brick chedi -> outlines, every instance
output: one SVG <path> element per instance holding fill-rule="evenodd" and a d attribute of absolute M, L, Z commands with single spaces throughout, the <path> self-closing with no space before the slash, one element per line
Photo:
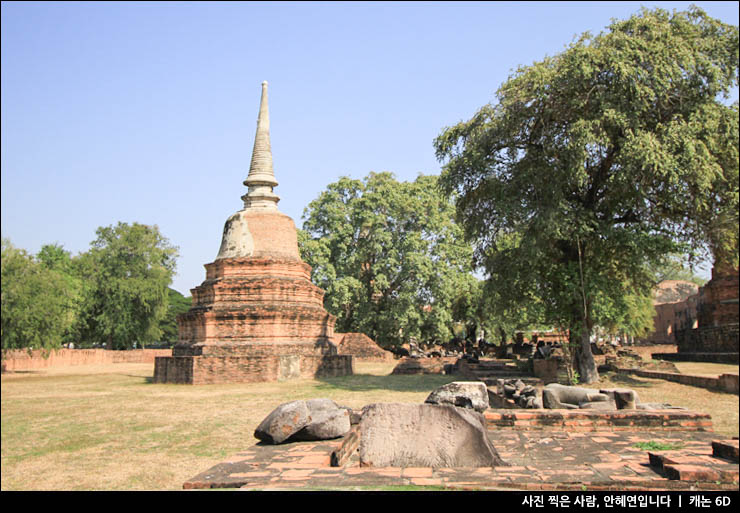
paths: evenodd
<path fill-rule="evenodd" d="M 295 378 L 344 375 L 353 373 L 353 356 L 339 355 L 333 342 L 335 318 L 323 308 L 324 291 L 311 282 L 309 265 L 301 260 L 298 249 L 296 228 L 292 219 L 277 209 L 279 198 L 272 190 L 278 184 L 274 176 L 270 144 L 267 82 L 263 82 L 254 148 L 249 174 L 244 182 L 249 191 L 242 197 L 245 206 L 226 221 L 221 246 L 215 261 L 206 265 L 206 280 L 192 290 L 192 309 L 178 317 L 179 339 L 170 357 L 156 358 L 154 379 L 155 383 L 187 383 L 194 384 L 275 381 Z"/>
<path fill-rule="evenodd" d="M 700 327 L 721 326 L 740 323 L 740 303 L 738 299 L 740 288 L 739 272 L 737 267 L 723 262 L 714 262 L 711 279 L 700 291 L 698 319 Z"/>

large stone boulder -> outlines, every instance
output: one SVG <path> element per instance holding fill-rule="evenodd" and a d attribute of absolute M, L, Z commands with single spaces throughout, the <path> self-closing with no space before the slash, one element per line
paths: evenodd
<path fill-rule="evenodd" d="M 489 406 L 488 392 L 485 383 L 481 382 L 461 382 L 448 383 L 442 386 L 433 391 L 426 399 L 424 403 L 435 404 L 448 404 L 454 406 L 473 409 L 479 412 L 485 411 Z"/>
<path fill-rule="evenodd" d="M 345 435 L 349 431 L 351 426 L 349 409 L 338 406 L 332 401 L 328 399 L 313 399 L 305 401 L 309 413 L 310 421 L 300 430 L 292 436 L 293 440 L 309 441 L 314 440 L 325 440 L 337 438 Z"/>
<path fill-rule="evenodd" d="M 312 399 L 310 400 L 299 400 L 281 404 L 264 419 L 253 433 L 256 438 L 266 443 L 279 444 L 289 441 L 304 440 L 320 440 L 341 437 L 350 430 L 350 421 L 349 410 L 339 406 L 330 399 Z"/>
<path fill-rule="evenodd" d="M 449 405 L 419 404 L 377 403 L 365 406 L 359 426 L 360 439 L 359 444 L 360 466 L 391 467 L 483 467 L 506 466 L 487 436 L 483 415 L 473 410 Z"/>

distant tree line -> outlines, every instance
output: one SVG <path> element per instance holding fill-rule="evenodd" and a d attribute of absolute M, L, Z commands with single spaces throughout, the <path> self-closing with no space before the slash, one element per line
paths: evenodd
<path fill-rule="evenodd" d="M 13 246 L 10 240 L 2 239 L 2 350 L 26 348 L 53 349 L 72 343 L 76 347 L 105 347 L 109 349 L 126 349 L 175 340 L 177 336 L 176 315 L 188 309 L 190 300 L 169 287 L 175 271 L 178 251 L 159 231 L 157 226 L 120 223 L 114 226 L 99 227 L 88 251 L 75 256 L 58 244 L 47 244 L 35 255 Z"/>
<path fill-rule="evenodd" d="M 454 196 L 449 197 L 439 188 L 439 177 L 420 175 L 414 182 L 399 182 L 391 172 L 372 173 L 360 180 L 343 177 L 331 184 L 305 209 L 303 229 L 298 232 L 300 255 L 312 268 L 312 281 L 325 290 L 325 307 L 337 317 L 336 330 L 340 332 L 364 332 L 385 348 L 391 348 L 413 340 L 425 343 L 447 342 L 454 337 L 471 340 L 483 333 L 489 343 L 501 344 L 513 340 L 516 333 L 563 328 L 547 316 L 547 305 L 559 299 L 543 295 L 543 289 L 520 280 L 521 269 L 534 268 L 541 264 L 527 260 L 533 256 L 511 250 L 510 264 L 476 270 L 472 243 L 466 242 L 461 225 L 456 222 Z M 646 287 L 639 293 L 609 289 L 602 291 L 612 307 L 608 315 L 601 315 L 599 326 L 604 333 L 645 336 L 652 331 L 655 312 L 652 299 L 654 285 L 665 279 L 682 279 L 703 285 L 703 280 L 694 274 L 682 254 L 666 254 L 652 262 L 645 262 Z"/>

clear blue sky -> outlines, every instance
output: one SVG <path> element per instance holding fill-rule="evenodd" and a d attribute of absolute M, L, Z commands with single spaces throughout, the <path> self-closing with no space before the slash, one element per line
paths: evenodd
<path fill-rule="evenodd" d="M 262 80 L 269 81 L 272 150 L 281 210 L 300 224 L 305 206 L 342 175 L 363 178 L 371 171 L 393 171 L 400 180 L 414 180 L 419 173 L 438 174 L 441 168 L 434 155 L 433 140 L 446 127 L 470 118 L 481 106 L 494 100 L 494 93 L 515 68 L 561 52 L 579 33 L 602 31 L 613 18 L 625 19 L 643 6 L 684 10 L 691 2 L 326 2 L 126 3 L 2 2 L 2 237 L 35 254 L 44 243 L 59 243 L 74 254 L 88 250 L 97 228 L 123 222 L 153 224 L 181 251 L 173 287 L 186 295 L 206 278 L 203 265 L 216 259 L 225 219 L 241 208 L 254 136 Z M 737 2 L 692 2 L 727 24 L 738 24 Z"/>

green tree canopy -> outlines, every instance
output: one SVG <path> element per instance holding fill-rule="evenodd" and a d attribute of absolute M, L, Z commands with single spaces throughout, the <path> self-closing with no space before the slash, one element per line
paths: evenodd
<path fill-rule="evenodd" d="M 3 351 L 11 349 L 31 348 L 48 350 L 61 347 L 65 334 L 70 326 L 69 316 L 71 301 L 69 287 L 61 273 L 42 264 L 24 250 L 14 247 L 8 239 L 2 239 L 1 275 L 2 329 L 1 334 Z"/>
<path fill-rule="evenodd" d="M 454 319 L 452 305 L 466 289 L 460 285 L 475 279 L 471 276 L 472 248 L 463 241 L 460 229 L 454 222 L 454 207 L 437 190 L 437 177 L 420 175 L 414 182 L 398 182 L 391 173 L 371 173 L 363 180 L 355 180 L 345 177 L 330 185 L 305 211 L 303 229 L 299 231 L 299 245 L 303 259 L 312 266 L 312 280 L 326 291 L 325 303 L 327 310 L 337 316 L 337 332 L 364 332 L 386 348 L 412 338 L 427 341 L 446 341 L 450 336 Z"/>
<path fill-rule="evenodd" d="M 104 342 L 111 349 L 130 349 L 136 342 L 139 348 L 144 344 L 159 341 L 162 334 L 160 324 L 167 314 L 168 304 L 168 288 L 174 274 L 178 252 L 160 232 L 157 226 L 149 226 L 137 223 L 129 224 L 119 222 L 116 226 L 102 227 L 96 231 L 97 237 L 91 244 L 91 248 L 79 266 L 88 273 L 89 289 L 83 309 L 83 325 L 80 330 L 80 336 L 88 342 Z"/>
<path fill-rule="evenodd" d="M 489 270 L 497 288 L 536 296 L 548 321 L 569 328 L 577 353 L 579 372 L 585 383 L 599 379 L 588 342 L 594 324 L 613 322 L 630 297 L 636 306 L 650 295 L 651 278 L 648 267 L 666 254 L 709 246 L 716 257 L 737 262 L 738 202 L 738 105 L 726 106 L 720 99 L 738 82 L 738 27 L 720 23 L 693 6 L 688 12 L 670 13 L 660 9 L 645 10 L 625 21 L 615 21 L 600 35 L 584 34 L 561 53 L 520 69 L 498 89 L 496 103 L 482 107 L 472 119 L 445 130 L 434 142 L 438 158 L 445 162 L 441 183 L 445 191 L 456 194 L 457 213 L 468 237 L 475 242 L 476 261 Z M 506 293 L 511 302 L 520 294 Z"/>
<path fill-rule="evenodd" d="M 180 293 L 172 288 L 168 288 L 168 297 L 167 314 L 160 322 L 161 340 L 168 343 L 178 341 L 178 331 L 177 316 L 188 311 L 192 305 L 192 298 L 189 296 L 184 296 Z"/>
<path fill-rule="evenodd" d="M 669 254 L 664 256 L 661 260 L 651 266 L 650 271 L 654 274 L 653 283 L 657 284 L 665 280 L 680 280 L 692 282 L 699 286 L 704 286 L 708 280 L 695 274 L 691 264 L 683 255 L 677 254 Z"/>

